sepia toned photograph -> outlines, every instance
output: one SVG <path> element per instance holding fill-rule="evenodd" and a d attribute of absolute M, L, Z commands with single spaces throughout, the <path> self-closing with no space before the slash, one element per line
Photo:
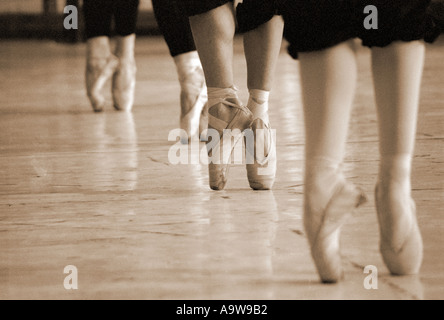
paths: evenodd
<path fill-rule="evenodd" d="M 173 317 L 260 316 L 278 318 L 279 302 L 302 300 L 443 300 L 444 292 L 444 0 L 0 0 L 0 300 L 169 300 L 165 312 Z"/>

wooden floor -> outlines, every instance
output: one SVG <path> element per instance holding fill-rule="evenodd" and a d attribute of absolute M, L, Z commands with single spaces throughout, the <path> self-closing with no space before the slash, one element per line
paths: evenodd
<path fill-rule="evenodd" d="M 245 167 L 238 164 L 232 168 L 226 190 L 219 192 L 209 191 L 206 165 L 172 165 L 168 159 L 168 150 L 176 143 L 167 140 L 169 132 L 179 126 L 179 86 L 174 66 L 162 38 L 139 38 L 137 45 L 138 78 L 135 108 L 131 114 L 115 112 L 110 104 L 103 114 L 93 113 L 85 96 L 84 85 L 85 46 L 45 42 L 5 41 L 0 44 L 0 299 L 440 299 L 444 298 L 443 210 L 444 180 L 444 38 L 428 49 L 423 85 L 413 176 L 413 191 L 425 244 L 424 262 L 420 276 L 391 277 L 383 264 L 378 249 L 378 229 L 373 199 L 378 162 L 376 120 L 367 48 L 359 53 L 359 82 L 345 165 L 347 176 L 365 190 L 370 200 L 343 229 L 342 248 L 346 278 L 338 285 L 319 284 L 302 226 L 302 174 L 304 138 L 297 62 L 290 59 L 283 45 L 271 99 L 271 120 L 278 137 L 278 173 L 274 191 L 254 192 L 248 186 Z M 236 39 L 235 70 L 241 97 L 246 100 L 246 77 L 241 42 Z M 378 289 L 367 290 L 364 286 L 366 275 L 363 270 L 368 264 L 378 267 Z M 78 272 L 78 290 L 66 290 L 64 267 L 74 265 Z"/>

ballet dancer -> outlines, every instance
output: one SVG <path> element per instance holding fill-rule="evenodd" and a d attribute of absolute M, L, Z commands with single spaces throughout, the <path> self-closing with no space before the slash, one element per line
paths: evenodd
<path fill-rule="evenodd" d="M 375 191 L 376 207 L 380 230 L 380 249 L 384 262 L 393 275 L 418 274 L 422 262 L 423 244 L 417 221 L 415 204 L 411 196 L 411 166 L 414 148 L 416 126 L 425 48 L 424 40 L 431 42 L 440 34 L 431 18 L 426 12 L 430 0 L 316 1 L 295 0 L 285 2 L 282 11 L 286 25 L 284 34 L 289 43 L 289 53 L 300 61 L 301 86 L 302 86 L 306 135 L 304 189 L 304 225 L 311 249 L 312 256 L 322 281 L 328 283 L 338 282 L 343 276 L 339 246 L 340 228 L 351 212 L 365 202 L 365 196 L 361 190 L 346 180 L 340 169 L 344 158 L 348 126 L 357 77 L 356 55 L 352 38 L 360 38 L 363 45 L 371 48 L 373 77 L 379 126 L 379 148 L 380 154 L 379 171 Z M 366 15 L 364 9 L 371 4 L 378 9 L 378 28 L 366 29 L 364 22 Z"/>
<path fill-rule="evenodd" d="M 180 104 L 181 108 L 180 117 L 180 126 L 184 131 L 185 134 L 180 138 L 183 143 L 187 143 L 196 136 L 200 138 L 208 123 L 206 106 L 207 100 L 207 92 L 204 75 L 191 30 L 189 19 L 185 12 L 184 4 L 182 0 L 152 0 L 153 9 L 158 26 L 165 39 L 169 52 L 175 63 L 179 81 L 181 87 L 180 98 Z"/>
<path fill-rule="evenodd" d="M 203 67 L 208 93 L 208 121 L 209 137 L 211 130 L 217 130 L 218 136 L 217 144 L 208 149 L 209 153 L 209 180 L 210 188 L 214 190 L 222 190 L 226 186 L 230 157 L 230 152 L 224 152 L 221 159 L 221 152 L 234 135 L 235 144 L 231 146 L 231 153 L 237 141 L 241 139 L 243 130 L 251 127 L 256 141 L 255 145 L 265 146 L 263 151 L 249 150 L 254 156 L 254 163 L 247 163 L 247 175 L 251 189 L 259 190 L 270 189 L 274 182 L 276 170 L 276 160 L 275 143 L 270 125 L 268 114 L 268 103 L 272 82 L 273 74 L 280 50 L 283 30 L 283 22 L 278 13 L 275 1 L 259 0 L 245 0 L 236 6 L 235 13 L 233 0 L 184 0 L 198 53 Z M 245 55 L 247 64 L 249 98 L 247 107 L 239 100 L 233 78 L 233 40 L 236 30 L 236 21 L 238 32 L 243 33 Z M 212 145 L 213 137 L 207 142 L 207 147 Z M 225 135 L 226 129 L 231 129 L 231 134 Z M 266 175 L 259 170 L 267 168 Z M 256 134 L 260 128 L 263 135 Z M 260 138 L 263 143 L 257 143 Z"/>
<path fill-rule="evenodd" d="M 133 107 L 135 86 L 136 82 L 136 65 L 134 55 L 134 49 L 136 36 L 135 34 L 138 11 L 139 0 L 84 0 L 83 6 L 87 44 L 86 88 L 88 97 L 95 112 L 102 112 L 106 102 L 102 90 L 107 80 L 112 77 L 112 91 L 114 106 L 116 110 L 130 111 Z M 116 48 L 114 53 L 111 52 L 110 44 L 111 26 L 113 19 L 115 23 L 116 41 Z"/>

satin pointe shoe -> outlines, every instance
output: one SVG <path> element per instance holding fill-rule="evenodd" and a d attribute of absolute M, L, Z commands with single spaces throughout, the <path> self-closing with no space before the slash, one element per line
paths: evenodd
<path fill-rule="evenodd" d="M 251 112 L 235 97 L 221 98 L 208 109 L 208 138 L 207 147 L 209 159 L 209 184 L 211 189 L 216 190 L 220 190 L 224 189 L 227 182 L 227 178 L 232 154 L 237 143 L 242 139 L 245 129 L 250 127 L 253 117 Z M 221 119 L 221 117 L 232 119 L 227 122 Z M 210 131 L 217 132 L 217 136 L 212 135 Z M 231 142 L 234 137 L 234 143 Z M 216 138 L 216 142 L 212 140 Z"/>
<path fill-rule="evenodd" d="M 197 135 L 199 138 L 203 131 L 207 129 L 208 123 L 207 114 L 204 110 L 207 104 L 208 99 L 206 86 L 202 68 L 196 67 L 184 77 L 179 79 L 181 87 L 180 102 L 181 106 L 180 121 L 180 127 L 187 134 L 181 137 L 181 142 L 185 144 Z"/>
<path fill-rule="evenodd" d="M 310 246 L 311 250 L 311 254 L 317 269 L 320 278 L 323 283 L 335 283 L 339 281 L 343 278 L 343 273 L 340 249 L 340 236 L 341 228 L 352 215 L 355 209 L 362 205 L 367 201 L 363 191 L 358 188 L 351 183 L 346 181 L 343 177 L 337 176 L 330 179 L 333 186 L 335 186 L 332 194 L 325 207 L 320 207 L 315 195 L 307 194 L 304 206 L 304 225 Z"/>
<path fill-rule="evenodd" d="M 250 187 L 254 190 L 267 190 L 271 189 L 274 183 L 276 174 L 276 145 L 275 136 L 270 126 L 268 114 L 268 103 L 258 104 L 251 97 L 248 106 L 253 115 L 254 119 L 251 128 L 251 133 L 254 137 L 251 141 L 255 144 L 252 147 L 246 136 L 247 165 L 246 166 L 248 179 Z"/>
<path fill-rule="evenodd" d="M 392 203 L 392 204 L 383 205 L 381 199 L 384 195 L 380 193 L 381 189 L 378 184 L 375 189 L 375 201 L 380 229 L 380 250 L 385 264 L 393 275 L 409 275 L 418 273 L 422 264 L 423 254 L 423 243 L 419 227 L 417 222 L 415 201 L 409 197 L 401 204 Z"/>
<path fill-rule="evenodd" d="M 87 95 L 93 108 L 94 112 L 99 112 L 103 111 L 106 101 L 102 91 L 106 83 L 112 76 L 117 68 L 118 64 L 118 59 L 113 55 L 111 55 L 107 58 L 102 58 L 88 57 L 86 71 L 86 83 Z"/>
<path fill-rule="evenodd" d="M 119 63 L 116 71 L 113 76 L 112 91 L 113 94 L 114 108 L 119 111 L 131 111 L 134 103 L 134 99 L 136 82 L 136 74 L 137 70 L 135 60 L 131 59 L 119 59 Z"/>

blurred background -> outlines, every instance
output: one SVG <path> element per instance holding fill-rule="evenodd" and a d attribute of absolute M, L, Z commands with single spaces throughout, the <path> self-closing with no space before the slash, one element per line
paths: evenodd
<path fill-rule="evenodd" d="M 65 42 L 76 42 L 83 41 L 83 15 L 81 14 L 82 4 L 83 0 L 0 0 L 0 39 L 28 38 L 37 39 L 52 39 Z M 158 35 L 159 33 L 152 9 L 151 0 L 140 0 L 140 8 L 137 31 L 138 35 Z M 75 5 L 79 10 L 79 30 L 65 30 L 63 27 L 63 21 L 66 16 L 62 10 L 68 5 Z"/>

